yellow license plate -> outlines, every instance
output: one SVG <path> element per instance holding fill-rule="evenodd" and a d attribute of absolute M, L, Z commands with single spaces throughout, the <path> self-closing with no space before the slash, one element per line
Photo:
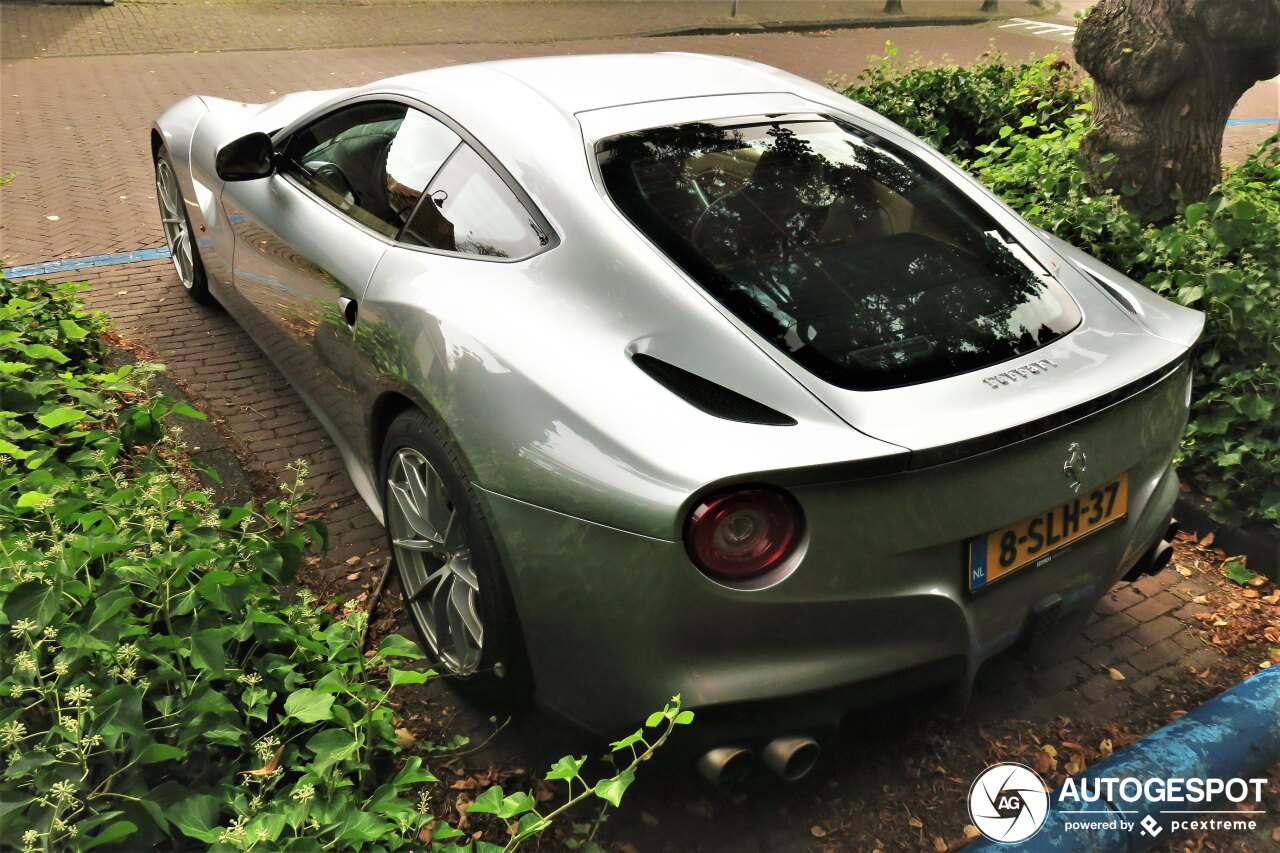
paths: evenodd
<path fill-rule="evenodd" d="M 1123 517 L 1127 511 L 1128 486 L 1127 473 L 1116 478 L 1063 504 L 970 541 L 969 585 L 971 590 L 979 588 L 1028 564 L 1039 561 L 1051 553 L 1080 538 Z"/>

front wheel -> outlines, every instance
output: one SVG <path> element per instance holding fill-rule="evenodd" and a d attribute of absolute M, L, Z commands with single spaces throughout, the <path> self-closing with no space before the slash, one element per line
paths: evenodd
<path fill-rule="evenodd" d="M 214 300 L 209 292 L 207 279 L 197 246 L 194 241 L 194 233 L 188 216 L 182 190 L 171 162 L 171 156 L 165 148 L 157 153 L 155 162 L 157 197 L 163 230 L 168 248 L 181 284 L 191 297 L 203 304 L 212 304 Z"/>
<path fill-rule="evenodd" d="M 397 417 L 387 433 L 382 458 L 386 528 L 410 618 L 418 629 L 427 653 L 460 691 L 482 700 L 510 702 L 528 694 L 529 681 L 514 604 L 493 538 L 458 458 L 437 427 L 421 411 L 411 410 Z"/>

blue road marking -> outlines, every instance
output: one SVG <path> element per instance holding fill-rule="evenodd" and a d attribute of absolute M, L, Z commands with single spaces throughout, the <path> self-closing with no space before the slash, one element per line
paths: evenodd
<path fill-rule="evenodd" d="M 168 248 L 163 246 L 154 248 L 125 252 L 98 255 L 16 266 L 5 269 L 4 273 L 7 278 L 14 279 L 38 275 L 45 275 L 82 268 L 137 262 L 171 257 Z"/>

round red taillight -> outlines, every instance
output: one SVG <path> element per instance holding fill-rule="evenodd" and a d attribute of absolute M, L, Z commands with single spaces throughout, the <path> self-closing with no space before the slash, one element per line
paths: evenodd
<path fill-rule="evenodd" d="M 800 537 L 802 521 L 800 510 L 791 498 L 779 492 L 755 488 L 721 493 L 704 499 L 691 513 L 686 529 L 686 542 L 690 553 L 698 567 L 711 576 L 727 580 L 742 580 L 761 574 L 778 565 L 792 552 Z"/>

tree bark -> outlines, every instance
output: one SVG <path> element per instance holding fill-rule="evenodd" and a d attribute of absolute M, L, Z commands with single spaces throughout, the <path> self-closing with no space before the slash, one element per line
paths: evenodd
<path fill-rule="evenodd" d="M 1080 24 L 1074 42 L 1075 59 L 1094 79 L 1093 128 L 1082 144 L 1089 187 L 1120 192 L 1127 208 L 1155 222 L 1173 216 L 1179 204 L 1203 200 L 1221 178 L 1221 149 L 1225 123 L 1239 97 L 1257 81 L 1280 73 L 1280 0 L 1102 0 Z"/>

